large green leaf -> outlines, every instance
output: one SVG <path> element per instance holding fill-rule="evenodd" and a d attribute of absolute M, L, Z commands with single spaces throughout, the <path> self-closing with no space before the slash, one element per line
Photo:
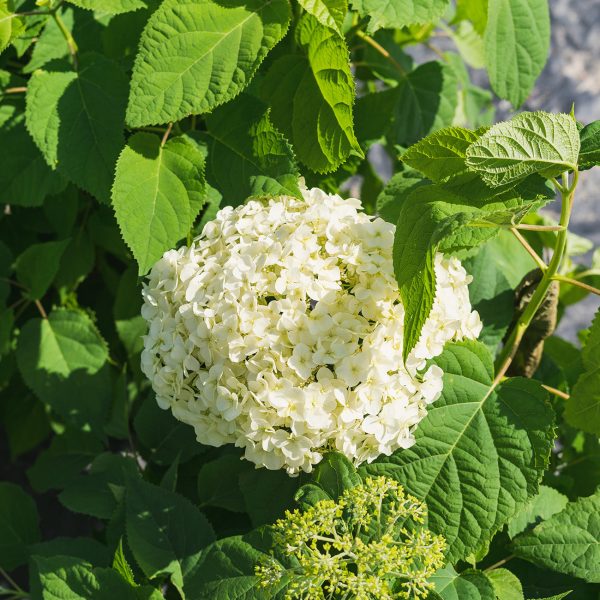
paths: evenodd
<path fill-rule="evenodd" d="M 92 10 L 112 14 L 118 14 L 137 10 L 146 7 L 146 3 L 142 0 L 67 0 L 72 4 L 84 9 Z"/>
<path fill-rule="evenodd" d="M 333 171 L 348 158 L 351 153 L 363 155 L 354 133 L 352 108 L 355 95 L 355 86 L 348 62 L 348 50 L 344 40 L 332 30 L 322 25 L 312 15 L 305 15 L 300 22 L 296 33 L 299 43 L 305 54 L 285 55 L 272 64 L 263 82 L 262 90 L 264 98 L 270 102 L 273 123 L 292 141 L 299 160 L 312 170 L 321 173 Z"/>
<path fill-rule="evenodd" d="M 477 339 L 482 342 L 494 353 L 498 345 L 502 340 L 512 321 L 514 312 L 514 294 L 513 289 L 495 260 L 494 250 L 489 243 L 481 247 L 475 256 L 463 261 L 463 265 L 469 274 L 474 278 L 469 287 L 469 294 L 472 306 L 479 314 L 483 324 L 483 329 Z"/>
<path fill-rule="evenodd" d="M 368 31 L 373 32 L 381 28 L 399 29 L 406 26 L 418 24 L 423 24 L 435 21 L 443 15 L 449 4 L 449 0 L 352 0 L 352 6 L 363 17 L 370 17 Z"/>
<path fill-rule="evenodd" d="M 500 600 L 524 600 L 524 595 L 522 585 L 518 577 L 508 570 L 503 568 L 494 568 L 487 574 L 488 580 L 492 583 L 494 591 L 495 599 Z"/>
<path fill-rule="evenodd" d="M 568 504 L 565 509 L 540 524 L 531 531 L 517 536 L 513 541 L 513 549 L 516 555 L 545 568 L 581 578 L 591 583 L 600 583 L 600 490 L 592 495 Z"/>
<path fill-rule="evenodd" d="M 202 513 L 188 500 L 182 496 L 136 478 L 132 478 L 127 481 L 126 514 L 127 540 L 135 559 L 146 576 L 152 578 L 160 574 L 169 576 L 176 588 L 182 592 L 186 589 L 187 582 L 199 566 L 200 557 L 202 549 L 214 541 L 214 533 L 209 523 Z M 189 595 L 190 600 L 197 596 Z"/>
<path fill-rule="evenodd" d="M 202 552 L 199 565 L 194 576 L 189 583 L 190 593 L 190 598 L 204 598 L 214 600 L 278 600 L 282 597 L 278 592 L 287 584 L 285 576 L 278 585 L 266 589 L 260 585 L 260 581 L 255 572 L 255 567 L 273 559 L 268 553 L 268 545 L 264 543 L 257 531 L 243 536 L 237 536 L 225 538 L 217 541 L 209 546 Z"/>
<path fill-rule="evenodd" d="M 45 294 L 58 272 L 61 259 L 66 248 L 70 240 L 62 240 L 64 241 L 47 242 L 31 245 L 16 259 L 15 268 L 18 280 L 26 287 L 28 295 L 33 299 L 39 299 Z"/>
<path fill-rule="evenodd" d="M 40 536 L 39 527 L 39 519 L 36 505 L 33 499 L 29 496 L 17 485 L 7 482 L 0 482 L 0 567 L 10 571 L 26 562 L 29 555 L 29 546 L 38 541 Z"/>
<path fill-rule="evenodd" d="M 598 311 L 591 327 L 582 352 L 582 358 L 585 371 L 579 378 L 573 389 L 565 410 L 565 417 L 568 423 L 584 431 L 600 435 L 600 311 Z"/>
<path fill-rule="evenodd" d="M 459 574 L 455 570 L 451 565 L 437 571 L 430 579 L 434 584 L 436 593 L 444 600 L 496 600 L 496 598 L 492 584 L 483 572 L 475 569 L 468 569 Z"/>
<path fill-rule="evenodd" d="M 240 474 L 252 468 L 248 462 L 241 459 L 239 455 L 232 453 L 228 453 L 220 456 L 214 460 L 204 463 L 200 469 L 197 482 L 198 494 L 201 506 L 217 506 L 233 512 L 245 513 L 245 508 L 244 498 L 241 492 L 238 479 Z"/>
<path fill-rule="evenodd" d="M 567 497 L 562 494 L 555 489 L 547 486 L 541 485 L 539 493 L 526 504 L 519 513 L 517 513 L 509 523 L 507 529 L 508 535 L 512 538 L 540 520 L 545 520 L 564 509 L 568 501 Z"/>
<path fill-rule="evenodd" d="M 203 136 L 207 143 L 207 178 L 223 195 L 229 205 L 238 205 L 251 196 L 266 196 L 289 195 L 301 197 L 301 193 L 298 187 L 298 169 L 291 147 L 284 137 L 272 124 L 267 106 L 252 96 L 242 94 L 236 100 L 216 109 L 206 119 L 208 133 Z"/>
<path fill-rule="evenodd" d="M 447 127 L 429 135 L 410 147 L 401 157 L 402 161 L 411 167 L 418 170 L 431 180 L 439 183 L 451 181 L 460 177 L 476 177 L 468 168 L 465 161 L 467 148 L 480 137 L 477 133 L 460 127 Z"/>
<path fill-rule="evenodd" d="M 411 145 L 425 136 L 436 130 L 449 125 L 453 122 L 458 100 L 456 75 L 451 67 L 439 61 L 431 61 L 418 66 L 415 70 L 409 73 L 392 92 L 396 98 L 394 113 L 394 119 L 391 125 L 390 134 L 394 142 L 403 146 Z"/>
<path fill-rule="evenodd" d="M 36 577 L 33 581 L 33 589 L 34 597 L 46 600 L 107 600 L 159 600 L 164 597 L 159 591 L 149 586 L 136 587 L 127 582 L 116 570 L 105 568 L 94 568 L 87 562 L 78 558 L 58 555 L 50 557 L 35 556 L 33 560 L 35 565 Z"/>
<path fill-rule="evenodd" d="M 547 60 L 550 42 L 550 22 L 548 0 L 489 0 L 487 24 L 484 37 L 485 45 L 485 60 L 492 88 L 500 97 L 508 100 L 516 107 L 520 106 L 528 96 L 532 89 Z"/>
<path fill-rule="evenodd" d="M 47 319 L 32 318 L 24 326 L 19 337 L 16 354 L 18 367 L 25 382 L 43 402 L 49 405 L 71 424 L 82 429 L 90 429 L 101 434 L 102 424 L 108 415 L 112 394 L 111 372 L 107 363 L 108 349 L 92 321 L 84 312 L 59 309 L 51 312 Z"/>
<path fill-rule="evenodd" d="M 133 458 L 110 453 L 104 453 L 98 455 L 91 464 L 88 470 L 66 486 L 59 496 L 60 502 L 71 511 L 89 515 L 101 519 L 110 519 L 117 507 L 118 502 L 122 496 L 126 477 L 134 477 L 138 474 L 137 466 Z"/>
<path fill-rule="evenodd" d="M 321 24 L 334 30 L 341 34 L 344 19 L 348 10 L 348 4 L 347 0 L 299 0 L 299 4 L 309 13 L 313 15 Z"/>
<path fill-rule="evenodd" d="M 143 33 L 133 72 L 127 118 L 128 123 L 135 127 L 179 120 L 191 114 L 207 112 L 233 98 L 247 86 L 265 56 L 281 39 L 287 30 L 290 18 L 289 0 L 228 0 L 221 2 L 210 0 L 166 0 L 151 17 Z"/>
<path fill-rule="evenodd" d="M 50 166 L 56 169 L 74 183 L 104 202 L 109 200 L 116 160 L 124 142 L 123 132 L 125 107 L 127 92 L 127 80 L 118 65 L 100 55 L 89 53 L 79 57 L 79 71 L 35 71 L 27 87 L 27 103 L 26 114 L 27 128 Z"/>
<path fill-rule="evenodd" d="M 463 558 L 484 546 L 499 529 L 537 492 L 539 481 L 547 465 L 554 437 L 553 412 L 547 401 L 547 395 L 540 385 L 530 380 L 514 378 L 498 385 L 493 384 L 494 373 L 492 357 L 487 349 L 477 341 L 450 344 L 435 362 L 444 372 L 444 386 L 441 398 L 428 408 L 428 413 L 415 432 L 416 442 L 412 448 L 399 451 L 360 469 L 365 474 L 390 476 L 399 481 L 408 491 L 426 502 L 429 510 L 429 528 L 445 536 L 448 544 L 447 558 L 451 561 Z"/>
<path fill-rule="evenodd" d="M 149 394 L 143 401 L 134 419 L 134 429 L 145 457 L 155 463 L 164 466 L 172 464 L 177 457 L 182 463 L 205 451 L 206 447 L 197 442 L 194 429 L 176 419 L 169 413 L 159 407 L 153 394 Z"/>
<path fill-rule="evenodd" d="M 47 196 L 60 192 L 66 184 L 62 177 L 48 166 L 39 150 L 35 145 L 25 127 L 25 115 L 14 106 L 8 104 L 0 107 L 0 147 L 12 149 L 3 155 L 0 165 L 0 201 L 6 204 L 26 206 L 40 206 Z"/>
<path fill-rule="evenodd" d="M 311 478 L 312 482 L 318 485 L 326 492 L 328 496 L 336 500 L 347 490 L 361 484 L 361 479 L 354 466 L 346 456 L 337 452 L 329 452 L 324 456 L 322 460 L 316 467 Z"/>
<path fill-rule="evenodd" d="M 205 200 L 204 167 L 204 157 L 194 143 L 184 137 L 171 138 L 163 145 L 159 136 L 147 133 L 137 133 L 130 138 L 118 160 L 113 188 L 113 204 L 122 235 L 138 262 L 140 274 L 145 274 L 165 251 L 175 246 L 177 242 L 188 234 Z"/>
<path fill-rule="evenodd" d="M 509 121 L 496 124 L 485 133 L 467 149 L 467 163 L 469 167 L 479 172 L 485 181 L 494 186 L 505 184 L 521 179 L 533 173 L 538 173 L 546 177 L 555 176 L 567 170 L 577 169 L 580 140 L 575 120 L 568 114 L 551 114 L 540 111 L 532 113 L 521 113 Z"/>

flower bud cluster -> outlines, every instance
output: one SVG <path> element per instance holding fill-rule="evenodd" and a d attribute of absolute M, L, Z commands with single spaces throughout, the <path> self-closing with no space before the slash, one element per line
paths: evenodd
<path fill-rule="evenodd" d="M 325 598 L 351 598 L 355 600 L 390 600 L 426 598 L 432 587 L 429 579 L 443 564 L 446 544 L 443 537 L 432 533 L 423 526 L 426 515 L 426 505 L 406 493 L 395 480 L 383 477 L 366 479 L 365 483 L 345 491 L 338 501 L 323 500 L 304 511 L 290 511 L 272 527 L 274 549 L 284 553 L 295 566 L 287 568 L 274 559 L 257 566 L 256 573 L 263 588 L 279 585 L 284 577 L 290 581 L 286 588 L 286 600 L 321 600 Z"/>
<path fill-rule="evenodd" d="M 310 471 L 326 450 L 339 450 L 357 465 L 414 444 L 413 431 L 442 390 L 442 371 L 435 365 L 424 370 L 428 359 L 440 354 L 446 341 L 477 337 L 482 326 L 477 313 L 471 310 L 467 286 L 471 280 L 457 259 L 435 256 L 436 292 L 433 308 L 417 344 L 404 365 L 402 355 L 404 311 L 393 272 L 392 251 L 395 226 L 362 213 L 360 201 L 305 189 L 303 199 L 284 197 L 222 209 L 190 246 L 166 252 L 153 268 L 144 289 L 142 314 L 149 324 L 142 355 L 142 369 L 150 379 L 160 407 L 170 408 L 176 418 L 193 426 L 200 443 L 216 446 L 232 443 L 245 449 L 245 458 L 269 469 L 285 469 L 291 474 Z"/>

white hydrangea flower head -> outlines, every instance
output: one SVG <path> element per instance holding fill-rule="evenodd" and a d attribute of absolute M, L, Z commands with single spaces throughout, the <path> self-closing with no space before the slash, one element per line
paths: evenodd
<path fill-rule="evenodd" d="M 142 314 L 149 324 L 142 355 L 142 369 L 151 381 L 160 406 L 194 428 L 199 442 L 214 446 L 232 443 L 245 449 L 245 458 L 269 469 L 286 469 L 288 473 L 309 472 L 327 450 L 339 450 L 357 465 L 414 444 L 413 430 L 442 391 L 442 372 L 436 365 L 425 370 L 427 360 L 440 354 L 446 341 L 478 337 L 482 326 L 478 314 L 471 309 L 467 286 L 471 280 L 457 258 L 435 257 L 437 288 L 433 308 L 418 342 L 404 365 L 402 355 L 404 312 L 393 271 L 392 250 L 395 226 L 361 212 L 361 201 L 328 194 L 318 189 L 303 189 L 304 198 L 282 197 L 222 209 L 190 246 L 167 252 L 154 266 L 145 285 Z"/>

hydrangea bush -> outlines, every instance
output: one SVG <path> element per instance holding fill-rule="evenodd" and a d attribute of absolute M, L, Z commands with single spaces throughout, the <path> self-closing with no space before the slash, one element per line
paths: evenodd
<path fill-rule="evenodd" d="M 600 589 L 600 316 L 571 340 L 558 336 L 556 326 L 576 303 L 600 296 L 600 253 L 569 229 L 578 184 L 600 161 L 600 123 L 580 123 L 576 108 L 552 115 L 528 98 L 550 50 L 550 14 L 545 0 L 0 0 L 0 597 L 12 600 L 386 600 L 598 600 Z M 498 99 L 515 112 L 494 125 Z"/>
<path fill-rule="evenodd" d="M 356 465 L 413 445 L 413 430 L 442 391 L 442 369 L 426 361 L 440 354 L 447 341 L 476 338 L 482 327 L 478 314 L 471 309 L 467 286 L 471 279 L 457 259 L 435 255 L 437 288 L 433 307 L 418 342 L 404 362 L 402 358 L 404 312 L 393 270 L 392 249 L 395 227 L 380 218 L 373 218 L 360 211 L 360 201 L 327 194 L 317 188 L 303 191 L 303 198 L 281 197 L 266 202 L 250 201 L 241 207 L 222 209 L 190 246 L 168 251 L 153 267 L 144 290 L 143 316 L 150 323 L 142 354 L 142 371 L 151 380 L 160 408 L 171 408 L 174 417 L 194 427 L 198 442 L 216 447 L 230 442 L 244 449 L 244 458 L 269 469 L 285 468 L 290 473 L 309 472 L 327 450 L 338 450 Z"/>

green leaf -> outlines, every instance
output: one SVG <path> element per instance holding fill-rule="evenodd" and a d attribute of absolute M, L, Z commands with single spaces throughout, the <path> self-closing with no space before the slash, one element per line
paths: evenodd
<path fill-rule="evenodd" d="M 36 505 L 33 499 L 18 486 L 8 482 L 0 482 L 0 566 L 10 572 L 27 561 L 29 554 L 29 546 L 40 539 L 39 525 L 39 519 Z"/>
<path fill-rule="evenodd" d="M 581 149 L 579 155 L 579 163 L 580 169 L 587 169 L 600 164 L 600 120 L 587 124 L 580 132 Z"/>
<path fill-rule="evenodd" d="M 159 137 L 148 133 L 136 133 L 128 141 L 118 160 L 113 188 L 113 205 L 123 238 L 132 251 L 139 264 L 139 274 L 145 274 L 165 251 L 175 246 L 180 239 L 186 236 L 205 201 L 204 160 L 203 156 L 193 143 L 184 137 L 171 138 L 163 145 Z"/>
<path fill-rule="evenodd" d="M 153 462 L 160 465 L 170 465 L 178 456 L 181 464 L 206 450 L 206 448 L 197 442 L 193 428 L 176 419 L 169 412 L 159 408 L 153 393 L 144 399 L 134 419 L 134 428 L 143 450 L 148 452 L 143 454 Z"/>
<path fill-rule="evenodd" d="M 518 577 L 508 570 L 503 568 L 497 568 L 487 573 L 487 577 L 492 583 L 497 600 L 524 600 L 523 588 Z"/>
<path fill-rule="evenodd" d="M 585 371 L 579 378 L 572 390 L 570 398 L 565 410 L 565 418 L 569 424 L 584 431 L 598 435 L 600 431 L 600 311 L 597 311 L 582 352 L 582 358 Z"/>
<path fill-rule="evenodd" d="M 160 575 L 168 575 L 176 588 L 181 592 L 185 589 L 186 582 L 198 567 L 202 549 L 214 540 L 214 532 L 203 514 L 188 500 L 182 496 L 146 482 L 140 479 L 128 479 L 126 502 L 127 519 L 126 523 L 128 544 L 138 564 L 146 576 L 150 578 Z"/>
<path fill-rule="evenodd" d="M 484 37 L 485 47 L 485 60 L 492 88 L 500 97 L 510 101 L 514 107 L 518 107 L 525 101 L 532 89 L 547 60 L 550 43 L 550 18 L 547 0 L 489 0 L 487 24 Z"/>
<path fill-rule="evenodd" d="M 83 312 L 59 309 L 53 311 L 47 319 L 31 319 L 24 326 L 19 337 L 17 348 L 17 363 L 24 381 L 42 401 L 54 408 L 63 418 L 76 427 L 91 430 L 103 437 L 102 426 L 108 414 L 112 393 L 111 373 L 107 364 L 108 349 L 91 319 Z"/>
<path fill-rule="evenodd" d="M 14 13 L 12 1 L 6 0 L 0 0 L 0 52 L 2 52 L 14 38 L 21 34 L 23 28 L 23 24 L 21 19 Z"/>
<path fill-rule="evenodd" d="M 334 30 L 341 35 L 344 19 L 348 10 L 348 4 L 347 0 L 299 0 L 299 3 L 305 11 L 314 16 L 321 24 Z"/>
<path fill-rule="evenodd" d="M 116 160 L 124 142 L 123 131 L 125 106 L 127 90 L 127 80 L 117 64 L 97 54 L 89 53 L 79 57 L 79 71 L 36 71 L 32 76 L 27 87 L 27 99 L 26 118 L 28 130 L 50 166 L 54 168 L 74 183 L 104 202 L 108 202 Z"/>
<path fill-rule="evenodd" d="M 402 171 L 393 175 L 379 195 L 376 202 L 377 210 L 377 214 L 386 221 L 395 224 L 397 223 L 402 205 L 416 188 L 429 183 L 427 180 L 412 172 Z"/>
<path fill-rule="evenodd" d="M 33 586 L 34 595 L 44 600 L 54 600 L 58 598 L 62 600 L 109 600 L 117 598 L 121 600 L 140 600 L 144 598 L 150 600 L 157 600 L 163 597 L 160 593 L 149 586 L 139 589 L 131 585 L 116 570 L 104 568 L 93 568 L 89 563 L 77 558 L 61 555 L 50 557 L 35 556 L 33 559 L 38 577 Z"/>
<path fill-rule="evenodd" d="M 430 579 L 434 584 L 436 593 L 444 600 L 496 600 L 492 584 L 483 572 L 473 569 L 468 569 L 459 574 L 455 570 L 451 565 L 437 571 Z"/>
<path fill-rule="evenodd" d="M 115 551 L 112 563 L 112 568 L 120 574 L 126 581 L 132 585 L 136 585 L 136 584 L 133 572 L 125 556 L 123 548 L 123 539 L 121 538 Z"/>
<path fill-rule="evenodd" d="M 106 546 L 90 537 L 57 537 L 50 540 L 33 544 L 30 549 L 31 556 L 40 556 L 50 558 L 57 555 L 63 555 L 78 558 L 97 566 L 102 567 L 109 566 L 109 561 L 110 555 Z M 38 575 L 36 570 L 34 561 L 30 561 L 30 580 Z"/>
<path fill-rule="evenodd" d="M 110 519 L 116 510 L 118 502 L 122 496 L 126 478 L 138 476 L 138 468 L 133 458 L 110 453 L 104 453 L 97 456 L 91 464 L 89 470 L 67 485 L 59 495 L 60 502 L 71 511 L 92 516 L 101 519 Z"/>
<path fill-rule="evenodd" d="M 368 32 L 374 32 L 380 28 L 399 29 L 410 25 L 423 24 L 437 21 L 445 12 L 449 4 L 449 0 L 352 0 L 352 7 L 363 17 L 370 17 Z"/>
<path fill-rule="evenodd" d="M 492 198 L 490 202 L 476 201 L 467 193 L 459 196 L 442 187 L 431 185 L 417 187 L 401 205 L 395 234 L 393 253 L 394 268 L 405 310 L 404 324 L 403 353 L 405 360 L 416 344 L 432 306 L 435 295 L 435 282 L 434 259 L 437 250 L 448 253 L 472 249 L 497 235 L 500 224 L 511 225 L 518 222 L 533 208 L 539 205 L 536 191 L 529 200 L 519 197 L 517 193 L 509 192 L 508 199 Z"/>
<path fill-rule="evenodd" d="M 447 345 L 443 354 L 434 361 L 444 372 L 444 386 L 441 398 L 431 405 L 415 433 L 416 443 L 412 448 L 400 451 L 359 469 L 361 475 L 386 475 L 398 480 L 409 492 L 427 503 L 429 514 L 428 526 L 436 532 L 445 535 L 448 545 L 447 559 L 451 561 L 464 558 L 482 546 L 537 493 L 539 481 L 547 465 L 554 438 L 553 413 L 544 390 L 535 382 L 521 378 L 514 378 L 495 386 L 492 356 L 479 342 L 463 342 Z"/>
<path fill-rule="evenodd" d="M 43 297 L 57 274 L 63 254 L 70 241 L 68 240 L 53 242 L 48 242 L 30 245 L 16 260 L 15 267 L 17 278 L 27 289 L 28 296 L 33 299 L 39 299 Z"/>
<path fill-rule="evenodd" d="M 119 14 L 132 11 L 135 11 L 142 8 L 146 8 L 146 3 L 142 0 L 67 0 L 72 4 L 81 8 L 111 14 Z"/>
<path fill-rule="evenodd" d="M 25 126 L 25 115 L 13 106 L 9 105 L 0 106 L 0 147 L 11 148 L 11 152 L 5 153 L 0 163 L 0 199 L 3 203 L 24 206 L 40 206 L 48 195 L 59 193 L 64 188 L 66 181 L 46 164 L 44 158 L 32 140 Z"/>
<path fill-rule="evenodd" d="M 76 370 L 83 370 L 90 374 L 98 372 L 108 358 L 108 348 L 92 321 L 85 313 L 73 310 L 59 309 L 51 312 L 47 319 L 32 319 L 25 324 L 20 335 L 17 351 L 17 359 L 25 382 L 36 391 L 38 385 L 36 372 L 41 371 L 50 374 L 67 377 Z"/>
<path fill-rule="evenodd" d="M 474 257 L 467 258 L 462 264 L 473 279 L 469 287 L 469 295 L 473 309 L 478 312 L 483 323 L 483 330 L 477 338 L 483 343 L 494 353 L 507 331 L 512 321 L 514 312 L 514 294 L 513 289 L 495 260 L 495 253 L 489 243 L 482 246 Z"/>
<path fill-rule="evenodd" d="M 592 495 L 567 504 L 564 510 L 556 514 L 533 529 L 516 537 L 513 541 L 513 550 L 517 556 L 548 569 L 580 578 L 592 583 L 600 583 L 600 522 L 598 518 L 600 511 L 600 490 Z"/>
<path fill-rule="evenodd" d="M 246 510 L 254 527 L 272 523 L 283 515 L 285 511 L 295 507 L 294 497 L 300 485 L 299 478 L 291 478 L 283 470 L 273 471 L 262 469 L 253 469 L 241 473 L 239 477 L 239 483 L 244 499 Z"/>
<path fill-rule="evenodd" d="M 241 94 L 236 100 L 216 109 L 206 119 L 208 133 L 203 136 L 207 141 L 207 176 L 211 182 L 223 195 L 229 204 L 234 206 L 243 203 L 248 197 L 288 195 L 302 197 L 298 185 L 298 168 L 290 145 L 271 122 L 268 107 L 259 100 L 246 94 Z"/>
<path fill-rule="evenodd" d="M 343 493 L 343 492 L 361 484 L 362 481 L 354 466 L 345 455 L 337 452 L 330 452 L 324 455 L 321 461 L 315 468 L 311 481 L 321 487 L 332 499 L 337 500 Z"/>
<path fill-rule="evenodd" d="M 201 506 L 216 506 L 234 512 L 244 513 L 246 509 L 243 496 L 238 483 L 239 475 L 251 468 L 247 461 L 242 460 L 237 454 L 224 454 L 216 459 L 203 464 L 198 474 L 198 495 Z"/>
<path fill-rule="evenodd" d="M 448 127 L 433 133 L 413 145 L 401 156 L 401 160 L 406 164 L 422 173 L 431 180 L 438 183 L 448 182 L 466 176 L 470 178 L 476 177 L 467 167 L 465 161 L 467 149 L 474 142 L 479 139 L 479 135 L 475 132 L 459 127 Z"/>
<path fill-rule="evenodd" d="M 467 163 L 469 167 L 480 173 L 484 180 L 492 186 L 497 186 L 521 179 L 533 173 L 538 173 L 547 178 L 558 175 L 566 170 L 576 170 L 580 144 L 579 136 L 575 120 L 567 114 L 552 114 L 539 111 L 532 113 L 521 113 L 509 121 L 496 124 L 482 135 L 480 139 L 471 145 L 467 151 Z"/>
<path fill-rule="evenodd" d="M 568 498 L 553 488 L 542 485 L 537 496 L 533 497 L 513 518 L 508 524 L 508 535 L 512 538 L 527 529 L 530 525 L 535 524 L 539 521 L 544 521 L 564 509 L 568 501 Z"/>
<path fill-rule="evenodd" d="M 255 573 L 255 567 L 274 559 L 268 553 L 268 547 L 264 547 L 257 533 L 252 533 L 247 535 L 230 537 L 219 540 L 207 547 L 202 553 L 199 564 L 194 577 L 190 584 L 190 589 L 193 594 L 190 598 L 204 598 L 214 600 L 273 600 L 281 598 L 277 592 L 288 584 L 285 575 L 279 584 L 266 590 L 260 585 L 259 579 Z"/>
<path fill-rule="evenodd" d="M 39 454 L 33 466 L 28 469 L 27 474 L 30 482 L 34 490 L 40 494 L 52 489 L 62 489 L 79 477 L 80 472 L 90 464 L 98 453 L 102 452 L 102 446 L 98 439 L 89 433 L 85 433 L 74 430 L 68 430 L 61 435 L 56 435 L 52 440 L 50 447 Z"/>
<path fill-rule="evenodd" d="M 485 67 L 484 48 L 484 44 L 483 39 L 473 26 L 470 21 L 462 21 L 457 26 L 455 30 L 448 28 L 448 33 L 454 42 L 464 62 L 474 69 L 481 69 Z"/>
<path fill-rule="evenodd" d="M 436 291 L 436 285 L 434 265 L 435 255 L 435 248 L 429 248 L 426 253 L 425 259 L 418 270 L 414 272 L 412 276 L 400 285 L 400 294 L 405 311 L 404 322 L 403 349 L 403 361 L 407 359 L 410 353 L 417 343 L 424 325 L 432 309 Z M 398 247 L 395 242 L 394 248 Z"/>
<path fill-rule="evenodd" d="M 487 24 L 488 0 L 457 0 L 456 5 L 456 13 L 454 21 L 459 21 L 467 19 L 472 23 L 475 29 L 479 34 L 483 35 Z"/>
<path fill-rule="evenodd" d="M 23 73 L 31 73 L 43 67 L 51 61 L 68 56 L 69 52 L 65 37 L 55 19 L 48 18 L 43 30 L 40 35 L 33 48 L 30 61 L 23 69 Z M 58 15 L 62 20 L 67 31 L 72 32 L 73 26 L 73 10 L 68 9 L 64 10 L 59 10 Z"/>
<path fill-rule="evenodd" d="M 403 146 L 409 146 L 434 131 L 451 124 L 455 114 L 458 100 L 456 75 L 451 67 L 439 61 L 431 61 L 421 65 L 407 75 L 393 92 L 397 97 L 390 134 L 394 142 Z"/>
<path fill-rule="evenodd" d="M 355 86 L 348 62 L 348 51 L 344 39 L 309 15 L 305 15 L 299 23 L 296 33 L 299 44 L 305 55 L 285 55 L 273 63 L 262 83 L 262 93 L 264 98 L 270 102 L 273 123 L 292 141 L 299 160 L 312 170 L 319 173 L 328 173 L 340 166 L 352 153 L 362 156 L 362 152 L 354 133 L 352 108 L 355 95 Z"/>
<path fill-rule="evenodd" d="M 187 1 L 167 0 L 152 15 L 143 33 L 133 71 L 127 117 L 128 125 L 135 127 L 176 121 L 191 114 L 208 112 L 233 98 L 247 86 L 266 55 L 282 38 L 287 30 L 291 14 L 289 2 L 285 0 L 229 0 L 225 3 L 208 0 Z"/>
<path fill-rule="evenodd" d="M 20 386 L 14 390 L 10 388 L 3 390 L 5 401 L 1 413 L 1 417 L 12 460 L 25 453 L 35 448 L 48 437 L 50 430 L 48 419 L 44 405 L 31 393 Z M 14 402 L 14 397 L 18 393 L 19 402 Z"/>

